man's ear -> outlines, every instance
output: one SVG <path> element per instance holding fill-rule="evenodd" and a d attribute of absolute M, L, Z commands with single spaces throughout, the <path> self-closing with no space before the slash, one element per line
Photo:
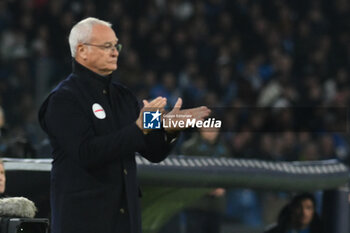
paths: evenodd
<path fill-rule="evenodd" d="M 76 57 L 79 57 L 83 59 L 84 60 L 86 60 L 88 56 L 87 51 L 88 53 L 88 49 L 87 46 L 81 45 L 83 44 L 79 44 L 77 47 L 76 53 Z"/>

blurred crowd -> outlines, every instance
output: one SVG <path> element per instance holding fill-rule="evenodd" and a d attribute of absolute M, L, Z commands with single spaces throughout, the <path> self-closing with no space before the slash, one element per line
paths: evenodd
<path fill-rule="evenodd" d="M 170 0 L 125 1 L 7 0 L 0 2 L 0 104 L 3 108 L 0 153 L 20 157 L 47 157 L 49 152 L 43 133 L 39 130 L 36 118 L 38 107 L 51 88 L 71 72 L 71 59 L 67 38 L 71 26 L 83 17 L 93 16 L 112 22 L 124 49 L 119 58 L 119 67 L 115 77 L 134 91 L 140 100 L 144 98 L 150 99 L 160 95 L 168 98 L 169 105 L 173 104 L 178 96 L 183 97 L 185 107 L 205 104 L 211 107 L 224 109 L 224 116 L 231 127 L 222 134 L 229 155 L 234 157 L 255 158 L 274 160 L 310 160 L 336 158 L 349 161 L 349 140 L 346 123 L 330 132 L 320 123 L 313 130 L 304 129 L 301 133 L 293 130 L 270 133 L 255 129 L 261 122 L 261 114 L 244 115 L 245 122 L 237 121 L 239 109 L 244 106 L 285 108 L 317 106 L 343 108 L 345 112 L 350 100 L 350 34 L 350 23 L 349 2 L 345 0 L 284 1 L 276 0 L 204 0 L 200 1 Z M 293 116 L 287 112 L 279 116 L 282 121 L 293 122 Z M 22 146 L 11 147 L 10 143 Z M 334 120 L 327 124 L 338 124 Z M 299 124 L 295 118 L 293 124 Z M 185 136 L 183 142 L 191 136 Z M 331 118 L 328 113 L 324 118 Z"/>

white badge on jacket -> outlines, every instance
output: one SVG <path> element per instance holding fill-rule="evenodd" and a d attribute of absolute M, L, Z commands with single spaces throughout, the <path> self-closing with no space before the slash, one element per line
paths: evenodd
<path fill-rule="evenodd" d="M 95 116 L 99 119 L 104 119 L 106 116 L 106 114 L 104 110 L 100 104 L 96 103 L 95 102 L 92 106 L 92 109 Z"/>

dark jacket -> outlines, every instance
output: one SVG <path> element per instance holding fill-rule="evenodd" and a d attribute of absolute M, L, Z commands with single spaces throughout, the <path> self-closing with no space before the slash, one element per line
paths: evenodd
<path fill-rule="evenodd" d="M 139 200 L 140 191 L 137 179 L 135 152 L 139 152 L 143 156 L 153 162 L 160 162 L 165 158 L 170 149 L 170 144 L 165 141 L 165 132 L 160 130 L 155 131 L 145 136 L 135 123 L 139 113 L 138 102 L 132 93 L 125 87 L 111 80 L 111 77 L 101 77 L 74 61 L 72 74 L 58 85 L 51 93 L 40 108 L 39 117 L 41 126 L 48 134 L 53 150 L 53 159 L 51 177 L 52 233 L 141 233 L 141 222 Z M 93 104 L 98 104 L 98 107 L 93 109 Z"/>

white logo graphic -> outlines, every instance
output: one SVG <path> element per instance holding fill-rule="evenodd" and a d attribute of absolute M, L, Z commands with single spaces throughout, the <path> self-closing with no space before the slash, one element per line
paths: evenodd
<path fill-rule="evenodd" d="M 92 110 L 95 116 L 99 119 L 104 119 L 106 117 L 106 113 L 105 112 L 101 105 L 97 103 L 96 103 L 92 105 Z"/>
<path fill-rule="evenodd" d="M 146 129 L 159 129 L 161 128 L 161 124 L 160 119 L 161 114 L 158 109 L 156 112 L 146 111 L 143 114 L 143 127 Z"/>
<path fill-rule="evenodd" d="M 192 117 L 192 115 L 170 114 L 164 115 L 162 121 L 161 118 L 162 113 L 158 111 L 147 111 L 143 112 L 143 129 L 161 129 L 161 125 L 164 128 L 217 128 L 221 128 L 222 123 L 221 120 L 217 120 L 214 118 L 209 118 L 205 120 L 198 120 Z"/>

